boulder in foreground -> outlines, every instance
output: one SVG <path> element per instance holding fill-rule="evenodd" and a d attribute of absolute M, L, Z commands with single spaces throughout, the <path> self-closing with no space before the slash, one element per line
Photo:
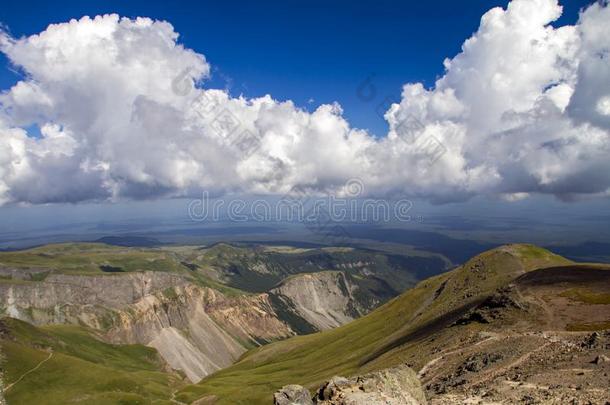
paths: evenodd
<path fill-rule="evenodd" d="M 407 366 L 399 366 L 394 368 L 383 370 L 352 378 L 334 377 L 320 387 L 314 396 L 312 400 L 306 388 L 296 385 L 287 385 L 274 394 L 274 405 L 307 405 L 311 404 L 322 405 L 421 405 L 427 403 L 423 390 L 415 372 Z"/>

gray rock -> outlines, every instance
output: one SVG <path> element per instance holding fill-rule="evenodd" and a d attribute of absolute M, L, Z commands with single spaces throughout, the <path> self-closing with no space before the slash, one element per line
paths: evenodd
<path fill-rule="evenodd" d="M 283 387 L 278 391 L 274 395 L 274 405 L 313 405 L 310 393 L 307 389 L 299 385 L 288 385 Z"/>
<path fill-rule="evenodd" d="M 339 392 L 343 389 L 349 386 L 350 384 L 349 380 L 343 377 L 337 376 L 333 377 L 319 389 L 318 397 L 322 399 L 327 398 L 331 398 L 335 396 Z"/>
<path fill-rule="evenodd" d="M 582 347 L 586 348 L 591 349 L 599 347 L 601 338 L 601 336 L 599 332 L 593 332 L 592 334 L 588 336 L 586 340 L 583 342 Z"/>
<path fill-rule="evenodd" d="M 316 405 L 421 405 L 427 403 L 423 390 L 415 372 L 407 366 L 399 366 L 394 368 L 384 370 L 349 379 L 338 377 L 334 377 L 320 388 L 315 399 Z"/>

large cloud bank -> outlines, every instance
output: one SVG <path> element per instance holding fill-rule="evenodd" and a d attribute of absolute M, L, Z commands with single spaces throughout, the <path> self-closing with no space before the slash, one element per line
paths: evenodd
<path fill-rule="evenodd" d="M 13 202 L 38 203 L 193 196 L 204 190 L 213 192 L 287 193 L 294 185 L 317 191 L 342 192 L 346 179 L 360 178 L 368 194 L 398 194 L 451 202 L 482 193 L 520 199 L 532 193 L 545 193 L 567 198 L 610 194 L 610 7 L 597 3 L 582 12 L 578 24 L 556 28 L 549 25 L 562 14 L 556 0 L 513 0 L 506 9 L 495 8 L 483 15 L 478 31 L 463 43 L 461 54 L 444 61 L 446 72 L 430 90 L 414 82 L 404 85 L 401 103 L 392 105 L 385 115 L 391 129 L 388 135 L 377 139 L 363 130 L 351 128 L 338 105 L 321 105 L 312 114 L 269 96 L 254 99 L 234 98 L 220 90 L 204 89 L 210 66 L 204 56 L 182 46 L 170 23 L 142 18 L 132 20 L 112 15 L 77 20 L 50 26 L 38 35 L 17 39 L 0 32 L 0 49 L 26 78 L 0 95 L 0 204 Z M 40 127 L 41 137 L 30 132 L 33 125 Z"/>

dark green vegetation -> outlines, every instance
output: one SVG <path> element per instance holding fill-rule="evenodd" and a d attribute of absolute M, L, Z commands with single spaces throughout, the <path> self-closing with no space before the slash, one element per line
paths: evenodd
<path fill-rule="evenodd" d="M 203 397 L 218 398 L 218 404 L 267 404 L 274 390 L 288 383 L 307 384 L 311 389 L 334 375 L 350 375 L 393 366 L 410 359 L 411 364 L 421 367 L 429 358 L 424 348 L 414 344 L 424 337 L 445 329 L 459 319 L 464 313 L 482 302 L 499 288 L 508 284 L 521 275 L 538 268 L 570 264 L 570 262 L 543 249 L 528 245 L 510 245 L 481 254 L 453 271 L 427 279 L 368 315 L 335 329 L 311 335 L 295 337 L 250 351 L 238 363 L 207 378 L 197 385 L 186 387 L 177 394 L 177 398 L 187 402 Z M 475 323 L 464 328 L 479 328 Z"/>
<path fill-rule="evenodd" d="M 288 276 L 295 274 L 332 270 L 342 271 L 371 281 L 370 289 L 381 291 L 386 290 L 390 295 L 395 296 L 420 278 L 420 273 L 437 274 L 444 269 L 445 263 L 437 257 L 423 257 L 388 254 L 370 250 L 346 248 L 308 248 L 253 246 L 238 246 L 220 243 L 213 246 L 193 251 L 186 255 L 185 260 L 207 275 L 235 288 L 251 292 L 260 292 L 268 290 Z"/>
<path fill-rule="evenodd" d="M 2 364 L 6 402 L 13 404 L 66 404 L 77 398 L 84 403 L 107 404 L 170 404 L 169 399 L 181 380 L 181 376 L 163 371 L 163 364 L 154 349 L 139 345 L 113 345 L 102 342 L 95 337 L 91 331 L 75 326 L 57 326 L 37 327 L 9 318 L 0 320 L 0 342 L 4 358 Z"/>

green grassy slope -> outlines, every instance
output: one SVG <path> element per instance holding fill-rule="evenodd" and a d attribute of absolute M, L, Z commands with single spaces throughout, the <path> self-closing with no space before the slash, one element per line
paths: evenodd
<path fill-rule="evenodd" d="M 6 318 L 0 321 L 0 343 L 3 355 L 2 366 L 6 400 L 11 404 L 64 404 L 79 399 L 84 403 L 107 404 L 170 404 L 171 393 L 181 382 L 180 376 L 162 371 L 162 364 L 155 350 L 141 345 L 112 345 L 100 341 L 83 328 L 72 326 L 62 326 L 36 327 L 14 319 Z"/>
<path fill-rule="evenodd" d="M 199 384 L 186 387 L 177 394 L 178 399 L 189 402 L 202 397 L 216 398 L 218 404 L 268 404 L 274 390 L 288 383 L 298 383 L 312 388 L 334 375 L 351 375 L 364 371 L 392 366 L 404 361 L 400 351 L 417 337 L 415 332 L 443 326 L 455 313 L 478 303 L 495 291 L 520 275 L 537 268 L 563 265 L 571 262 L 546 250 L 529 245 L 509 245 L 483 253 L 455 270 L 426 280 L 366 316 L 339 328 L 311 335 L 296 337 L 259 348 L 247 353 L 238 363 L 205 379 Z"/>

